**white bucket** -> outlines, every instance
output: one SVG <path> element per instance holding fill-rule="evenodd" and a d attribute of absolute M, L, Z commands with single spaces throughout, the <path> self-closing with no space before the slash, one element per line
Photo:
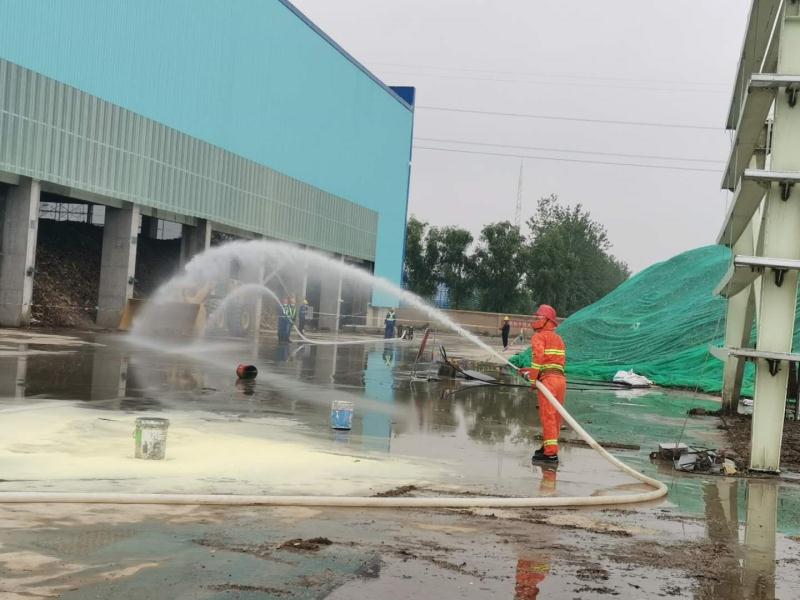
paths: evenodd
<path fill-rule="evenodd" d="M 169 426 L 169 420 L 164 418 L 142 417 L 136 419 L 136 425 L 134 434 L 135 444 L 135 458 L 153 460 L 164 460 L 166 449 L 167 430 Z"/>

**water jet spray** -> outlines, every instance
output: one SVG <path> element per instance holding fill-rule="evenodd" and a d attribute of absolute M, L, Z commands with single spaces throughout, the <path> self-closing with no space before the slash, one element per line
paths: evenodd
<path fill-rule="evenodd" d="M 440 508 L 503 507 L 507 508 L 589 506 L 615 505 L 645 502 L 661 498 L 669 492 L 664 484 L 633 469 L 608 453 L 582 428 L 541 382 L 534 381 L 536 387 L 577 435 L 611 464 L 653 489 L 628 495 L 570 497 L 540 497 L 518 498 L 496 497 L 369 497 L 236 495 L 130 494 L 109 493 L 7 492 L 0 493 L 0 503 L 30 503 L 35 502 L 66 503 L 226 505 Z M 422 311 L 432 320 L 450 329 L 516 370 L 503 356 L 438 310 L 430 306 L 415 295 L 357 268 L 315 252 L 279 242 L 261 241 L 235 242 L 213 248 L 194 258 L 186 267 L 186 272 L 163 285 L 135 319 L 133 327 L 134 336 L 142 337 L 149 324 L 158 332 L 159 311 L 169 304 L 185 288 L 197 287 L 228 276 L 230 265 L 237 261 L 259 274 L 265 265 L 290 264 L 299 257 L 321 273 L 335 273 L 341 277 L 347 276 L 365 286 L 377 288 Z M 264 289 L 260 277 L 254 276 L 251 282 Z"/>

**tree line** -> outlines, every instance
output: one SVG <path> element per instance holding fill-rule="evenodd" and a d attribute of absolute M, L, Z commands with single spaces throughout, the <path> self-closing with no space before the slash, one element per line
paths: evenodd
<path fill-rule="evenodd" d="M 560 315 L 566 316 L 600 299 L 630 276 L 628 265 L 610 254 L 611 244 L 604 226 L 591 218 L 590 213 L 579 204 L 573 207 L 561 205 L 557 195 L 553 194 L 539 200 L 536 213 L 526 223 L 526 232 L 522 231 L 507 220 L 484 226 L 476 244 L 471 232 L 457 227 L 434 227 L 412 216 L 408 221 L 403 275 L 405 287 L 422 297 L 432 301 L 441 285 L 447 288 L 449 308 L 527 314 L 536 304 L 545 303 L 554 306 Z"/>

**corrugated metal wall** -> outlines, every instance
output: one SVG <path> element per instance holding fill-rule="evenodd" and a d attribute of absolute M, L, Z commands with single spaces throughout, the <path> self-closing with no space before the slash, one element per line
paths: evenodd
<path fill-rule="evenodd" d="M 380 215 L 375 263 L 375 274 L 399 284 L 403 254 L 414 112 L 356 65 L 282 0 L 0 0 L 0 57 L 74 87 L 184 133 L 374 211 Z M 408 76 L 397 83 L 409 84 Z"/>
<path fill-rule="evenodd" d="M 214 221 L 274 238 L 291 241 L 371 261 L 375 261 L 378 213 L 343 199 L 285 175 L 7 61 L 0 59 L 0 170 L 130 202 Z"/>

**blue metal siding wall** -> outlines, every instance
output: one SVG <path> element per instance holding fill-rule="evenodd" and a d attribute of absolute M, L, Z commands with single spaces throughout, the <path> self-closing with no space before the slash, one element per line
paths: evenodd
<path fill-rule="evenodd" d="M 198 217 L 279 239 L 313 245 L 321 249 L 374 261 L 378 213 L 330 194 L 319 189 L 128 111 L 37 73 L 0 59 L 0 171 L 21 175 L 91 194 L 91 198 L 123 200 L 183 215 Z"/>
<path fill-rule="evenodd" d="M 375 274 L 400 282 L 413 113 L 409 108 L 350 61 L 278 0 L 0 0 L 0 56 L 184 132 L 380 213 Z"/>

